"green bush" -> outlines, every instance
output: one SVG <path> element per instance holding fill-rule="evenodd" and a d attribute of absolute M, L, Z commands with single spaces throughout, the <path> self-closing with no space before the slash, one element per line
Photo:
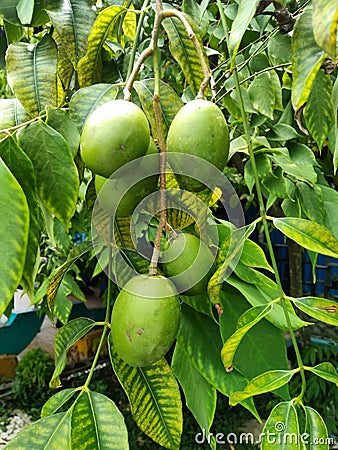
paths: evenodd
<path fill-rule="evenodd" d="M 15 377 L 12 390 L 13 394 L 13 398 L 16 407 L 23 409 L 35 419 L 39 419 L 41 409 L 43 405 L 52 394 L 52 391 L 49 387 L 49 381 L 52 375 L 54 368 L 54 361 L 52 357 L 40 348 L 29 350 L 22 358 L 18 365 L 15 373 Z"/>

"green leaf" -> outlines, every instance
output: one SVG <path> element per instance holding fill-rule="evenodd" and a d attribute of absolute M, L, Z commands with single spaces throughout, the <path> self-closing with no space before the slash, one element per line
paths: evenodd
<path fill-rule="evenodd" d="M 247 379 L 251 379 L 264 372 L 273 369 L 288 369 L 288 362 L 284 336 L 282 332 L 265 319 L 263 319 L 247 332 L 239 346 L 238 350 L 235 355 L 233 363 L 234 368 L 244 375 Z M 236 330 L 236 324 L 239 318 L 250 306 L 243 296 L 234 288 L 227 286 L 227 292 L 222 294 L 222 313 L 219 319 L 222 338 L 225 342 Z M 288 390 L 283 387 L 276 392 L 286 400 L 288 397 Z M 270 348 L 274 348 L 273 353 Z"/>
<path fill-rule="evenodd" d="M 324 141 L 328 136 L 331 129 L 334 123 L 334 110 L 332 98 L 332 82 L 330 76 L 325 74 L 323 70 L 319 70 L 313 82 L 306 106 L 305 107 L 303 112 L 307 128 L 313 138 L 317 144 L 320 151 L 322 149 Z"/>
<path fill-rule="evenodd" d="M 66 365 L 67 361 L 67 352 L 71 346 L 77 342 L 80 339 L 94 327 L 96 323 L 92 320 L 88 318 L 78 318 L 73 320 L 72 320 L 66 324 L 60 329 L 55 337 L 54 345 L 55 355 L 55 369 L 52 376 L 50 383 L 50 387 L 55 388 L 60 386 L 60 381 L 59 377 Z"/>
<path fill-rule="evenodd" d="M 72 120 L 81 132 L 86 119 L 96 108 L 109 101 L 116 99 L 118 92 L 118 87 L 110 84 L 104 84 L 102 83 L 80 89 L 72 96 L 69 106 L 69 112 Z"/>
<path fill-rule="evenodd" d="M 17 6 L 17 11 L 18 17 L 21 23 L 24 24 L 30 24 L 33 16 L 34 8 L 34 0 L 19 0 Z"/>
<path fill-rule="evenodd" d="M 314 367 L 304 367 L 304 369 L 313 373 L 319 377 L 336 384 L 338 388 L 338 374 L 336 369 L 333 365 L 333 364 L 328 362 L 324 362 L 319 364 Z"/>
<path fill-rule="evenodd" d="M 171 187 L 168 180 L 166 195 L 167 195 L 167 220 L 173 229 L 183 229 L 196 222 L 199 227 L 199 233 L 203 236 L 205 232 L 205 228 L 210 211 L 207 206 L 207 202 L 201 199 L 202 193 L 195 195 L 188 191 L 180 190 Z M 147 209 L 151 208 L 154 212 L 158 206 L 157 199 L 152 197 L 147 204 Z"/>
<path fill-rule="evenodd" d="M 306 419 L 306 431 L 308 435 L 308 442 L 311 442 L 311 450 L 329 450 L 329 445 L 328 432 L 325 423 L 323 419 L 317 411 L 312 408 L 308 406 L 304 406 L 304 408 Z"/>
<path fill-rule="evenodd" d="M 334 189 L 330 187 L 321 185 L 319 187 L 321 191 L 322 195 L 322 207 L 324 207 L 324 220 L 323 225 L 331 231 L 338 240 L 338 221 L 335 219 L 338 206 L 338 192 Z"/>
<path fill-rule="evenodd" d="M 9 83 L 16 96 L 30 116 L 36 116 L 49 105 L 57 106 L 57 50 L 56 43 L 49 34 L 46 34 L 38 44 L 29 44 L 21 42 L 11 44 L 8 48 L 6 57 L 8 78 Z"/>
<path fill-rule="evenodd" d="M 162 24 L 169 38 L 169 48 L 172 55 L 179 65 L 189 85 L 194 96 L 196 96 L 199 90 L 201 84 L 204 78 L 203 72 L 198 54 L 192 40 L 188 34 L 184 26 L 180 20 L 174 17 L 170 17 L 163 20 Z M 205 55 L 203 44 L 199 33 L 199 29 L 190 17 L 186 15 L 184 15 L 199 42 L 204 55 L 205 61 L 207 65 L 207 59 Z"/>
<path fill-rule="evenodd" d="M 248 89 L 248 94 L 253 106 L 257 112 L 265 116 L 266 116 L 272 120 L 274 116 L 273 115 L 275 103 L 275 93 L 270 74 L 267 71 L 256 76 L 253 81 L 250 85 Z"/>
<path fill-rule="evenodd" d="M 285 123 L 281 122 L 278 122 L 274 124 L 271 124 L 271 128 L 267 133 L 266 135 L 269 140 L 273 141 L 277 141 L 283 144 L 284 146 L 285 141 L 292 140 L 290 139 L 300 138 L 301 136 L 293 127 Z"/>
<path fill-rule="evenodd" d="M 68 388 L 58 392 L 51 397 L 47 401 L 44 405 L 41 411 L 41 418 L 44 418 L 48 416 L 56 414 L 68 401 L 74 394 L 78 392 L 79 391 L 75 388 Z"/>
<path fill-rule="evenodd" d="M 285 110 L 283 103 L 282 89 L 280 80 L 278 75 L 276 71 L 275 70 L 271 70 L 269 71 L 270 79 L 274 93 L 274 109 L 280 111 L 284 112 Z"/>
<path fill-rule="evenodd" d="M 70 315 L 72 308 L 73 304 L 71 300 L 67 298 L 70 293 L 68 288 L 66 284 L 62 282 L 56 294 L 54 302 L 54 307 L 52 311 L 53 316 L 59 320 L 62 324 L 66 324 Z"/>
<path fill-rule="evenodd" d="M 89 86 L 99 82 L 101 78 L 102 60 L 101 51 L 107 40 L 115 40 L 113 37 L 114 29 L 120 16 L 126 12 L 126 8 L 119 6 L 110 6 L 110 7 L 103 9 L 98 16 L 90 32 L 88 40 L 88 48 L 85 56 L 78 62 L 78 78 L 80 87 Z"/>
<path fill-rule="evenodd" d="M 128 39 L 133 42 L 135 37 L 137 27 L 137 23 L 136 16 L 137 12 L 135 11 L 134 10 L 133 4 L 132 3 L 123 18 L 122 27 L 123 31 L 122 42 L 123 46 L 124 46 Z"/>
<path fill-rule="evenodd" d="M 267 260 L 264 252 L 260 246 L 256 243 L 250 239 L 246 239 L 244 243 L 240 260 L 241 263 L 246 265 L 250 267 L 260 268 L 265 269 L 271 272 L 274 272 L 271 266 Z"/>
<path fill-rule="evenodd" d="M 311 316 L 326 323 L 333 325 L 338 326 L 338 303 L 334 302 L 334 301 L 316 297 L 302 297 L 294 300 L 294 304 L 301 310 Z"/>
<path fill-rule="evenodd" d="M 182 7 L 183 12 L 191 17 L 199 28 L 202 36 L 206 33 L 208 29 L 209 23 L 207 16 L 205 13 L 208 5 L 208 1 L 201 2 L 201 6 L 196 0 L 183 0 Z"/>
<path fill-rule="evenodd" d="M 325 52 L 319 47 L 315 40 L 313 32 L 312 19 L 313 16 L 312 5 L 306 7 L 303 12 L 297 20 L 294 27 L 292 41 L 292 103 L 296 113 L 302 108 L 309 98 L 313 82 L 325 56 Z"/>
<path fill-rule="evenodd" d="M 167 84 L 161 81 L 160 82 L 160 108 L 161 106 L 165 137 L 173 119 L 176 115 L 183 105 L 183 102 L 173 89 Z M 134 87 L 139 97 L 143 109 L 150 123 L 152 131 L 152 136 L 156 139 L 158 138 L 157 133 L 156 121 L 153 106 L 154 84 L 154 79 L 143 79 L 145 80 L 135 82 Z"/>
<path fill-rule="evenodd" d="M 211 277 L 208 283 L 208 294 L 211 302 L 215 304 L 220 303 L 220 297 L 223 281 L 228 278 L 237 265 L 240 258 L 245 241 L 255 228 L 255 224 L 250 224 L 247 226 L 233 230 L 232 230 L 228 237 L 222 241 L 218 252 L 217 259 L 218 268 Z"/>
<path fill-rule="evenodd" d="M 256 324 L 266 316 L 272 309 L 272 305 L 268 305 L 266 306 L 259 306 L 253 307 L 243 313 L 239 319 L 237 323 L 236 330 L 227 340 L 224 344 L 221 353 L 222 361 L 226 369 L 232 368 L 234 357 L 239 345 L 247 332 Z"/>
<path fill-rule="evenodd" d="M 322 225 L 325 225 L 324 220 L 325 211 L 324 206 L 321 188 L 318 185 L 310 186 L 307 183 L 299 181 L 296 185 L 296 188 L 299 194 L 299 198 L 301 202 L 302 209 L 305 213 L 308 219 Z"/>
<path fill-rule="evenodd" d="M 0 99 L 0 139 L 2 136 L 2 131 L 6 129 L 17 125 L 27 120 L 28 120 L 28 116 L 25 110 L 19 101 L 15 97 L 10 99 Z"/>
<path fill-rule="evenodd" d="M 226 373 L 221 357 L 221 350 L 223 345 L 218 326 L 213 319 L 203 314 L 197 312 L 185 305 L 182 305 L 182 314 L 180 328 L 177 338 L 178 344 L 183 347 L 193 365 L 198 371 L 208 382 L 213 387 L 225 395 L 228 396 L 237 391 L 243 389 L 248 380 L 235 370 Z M 248 402 L 244 401 L 243 405 L 248 409 L 257 417 L 254 405 L 251 400 Z"/>
<path fill-rule="evenodd" d="M 338 131 L 336 126 L 333 126 L 330 135 L 330 146 L 332 145 L 334 172 L 336 175 L 338 164 Z M 338 79 L 337 77 L 333 87 L 333 91 L 334 113 L 334 118 L 336 124 L 338 121 Z"/>
<path fill-rule="evenodd" d="M 70 428 L 71 426 L 69 413 L 60 413 L 38 420 L 31 425 L 25 428 L 6 446 L 7 449 L 18 450 L 36 449 L 43 450 L 71 450 L 70 433 Z"/>
<path fill-rule="evenodd" d="M 283 149 L 283 155 L 273 155 L 272 158 L 273 162 L 278 166 L 280 166 L 285 173 L 290 175 L 298 180 L 310 182 L 313 185 L 317 180 L 317 174 L 314 169 L 315 161 L 313 163 L 308 154 L 310 151 L 313 157 L 313 155 L 310 149 L 304 145 L 300 144 L 290 146 L 290 150 Z"/>
<path fill-rule="evenodd" d="M 72 411 L 71 420 L 71 440 L 72 448 L 84 450 L 100 449 L 105 450 L 129 450 L 127 427 L 126 427 L 123 416 L 113 401 L 104 395 L 97 392 L 93 392 L 86 388 L 79 396 Z"/>
<path fill-rule="evenodd" d="M 291 37 L 287 34 L 283 34 L 277 33 L 269 38 L 268 43 L 268 54 L 270 59 L 273 66 L 277 66 L 283 64 L 291 63 L 292 56 L 291 55 Z"/>
<path fill-rule="evenodd" d="M 21 25 L 20 21 L 18 17 L 16 7 L 18 3 L 19 0 L 6 0 L 1 2 L 0 11 L 0 17 L 11 23 L 15 25 Z"/>
<path fill-rule="evenodd" d="M 95 20 L 95 13 L 92 8 L 92 3 L 88 0 L 69 0 L 66 2 L 58 0 L 52 0 L 47 6 L 46 10 L 58 35 L 58 38 L 61 43 L 67 50 L 67 54 L 75 69 L 77 69 L 77 65 L 80 59 L 85 55 L 87 48 L 88 36 Z"/>
<path fill-rule="evenodd" d="M 11 301 L 22 277 L 25 265 L 29 226 L 29 209 L 25 195 L 21 187 L 1 158 L 0 159 L 0 184 L 1 188 L 0 205 L 0 253 L 2 256 L 0 260 L 0 317 L 3 315 Z"/>
<path fill-rule="evenodd" d="M 256 11 L 259 0 L 248 0 L 244 2 L 240 2 L 237 14 L 234 20 L 230 31 L 229 42 L 229 52 L 231 56 L 233 64 L 240 45 L 243 37 Z"/>
<path fill-rule="evenodd" d="M 267 420 L 263 429 L 262 435 L 261 450 L 272 450 L 276 449 L 276 444 L 278 441 L 278 447 L 283 450 L 300 450 L 304 448 L 301 443 L 298 418 L 296 409 L 293 402 L 282 402 L 275 406 L 271 412 Z"/>
<path fill-rule="evenodd" d="M 249 303 L 253 306 L 265 305 L 275 299 L 279 298 L 279 292 L 276 283 L 266 277 L 265 278 L 265 283 L 259 285 L 246 283 L 235 276 L 231 276 L 225 281 L 229 284 L 239 290 Z M 288 330 L 288 326 L 282 306 L 277 303 L 275 303 L 271 312 L 266 317 L 273 325 L 282 330 Z M 294 329 L 298 329 L 309 323 L 303 321 L 296 316 L 291 306 L 287 302 L 287 307 L 289 312 L 292 325 Z M 227 292 L 227 283 L 223 287 L 224 292 Z M 265 277 L 262 273 L 261 277 Z"/>
<path fill-rule="evenodd" d="M 159 444 L 169 449 L 178 450 L 180 445 L 182 429 L 182 405 L 178 386 L 175 378 L 168 364 L 165 359 L 160 360 L 156 363 L 148 367 L 137 368 L 129 366 L 117 355 L 112 346 L 111 338 L 109 340 L 109 349 L 111 361 L 115 372 L 129 399 L 133 416 L 138 427 L 152 439 Z"/>
<path fill-rule="evenodd" d="M 73 249 L 69 252 L 68 257 L 66 262 L 55 270 L 51 275 L 49 279 L 47 290 L 47 298 L 49 307 L 52 312 L 54 307 L 55 298 L 60 285 L 62 282 L 65 275 L 71 266 L 84 254 L 92 250 L 93 245 L 91 241 L 86 241 L 76 245 Z"/>
<path fill-rule="evenodd" d="M 248 383 L 245 388 L 242 392 L 236 392 L 230 396 L 229 403 L 233 406 L 242 401 L 250 397 L 272 391 L 277 389 L 283 386 L 288 383 L 295 373 L 299 371 L 299 369 L 294 369 L 292 370 L 275 370 L 269 371 L 259 375 L 250 381 Z"/>
<path fill-rule="evenodd" d="M 39 251 L 40 229 L 38 203 L 35 189 L 36 181 L 32 162 L 16 143 L 12 136 L 0 141 L 0 156 L 11 172 L 19 183 L 25 195 L 29 211 L 29 226 L 27 247 L 25 264 L 22 276 L 23 278 L 22 283 L 25 289 L 31 298 L 33 297 L 35 276 L 36 259 Z"/>
<path fill-rule="evenodd" d="M 19 25 L 14 25 L 14 24 L 4 20 L 4 29 L 5 29 L 7 45 L 11 44 L 11 43 L 20 41 L 24 35 L 25 33 L 25 29 L 23 26 Z"/>
<path fill-rule="evenodd" d="M 80 134 L 76 126 L 70 118 L 66 111 L 59 109 L 48 107 L 46 111 L 47 115 L 46 123 L 63 136 L 67 143 L 72 153 L 73 157 L 75 156 L 78 150 L 79 146 L 80 138 Z"/>
<path fill-rule="evenodd" d="M 273 176 L 264 178 L 262 182 L 263 187 L 268 191 L 268 193 L 276 198 L 281 199 L 286 198 L 288 194 L 288 187 L 286 177 L 285 177 L 281 168 L 277 167 L 274 172 Z M 268 204 L 265 208 L 269 209 Z"/>
<path fill-rule="evenodd" d="M 199 295 L 189 296 L 185 296 L 181 295 L 179 296 L 181 301 L 182 301 L 197 311 L 207 315 L 211 317 L 213 317 L 214 312 L 213 311 L 213 306 L 206 292 L 204 293 Z"/>
<path fill-rule="evenodd" d="M 202 376 L 194 366 L 191 361 L 183 346 L 177 343 L 174 352 L 171 365 L 175 375 L 179 382 L 183 390 L 187 406 L 194 416 L 201 429 L 204 430 L 209 431 L 214 419 L 216 409 L 217 395 L 216 389 L 210 385 L 206 379 Z"/>
<path fill-rule="evenodd" d="M 313 3 L 313 16 L 312 14 L 314 36 L 317 43 L 325 52 L 329 54 L 332 59 L 335 60 L 337 54 L 336 41 L 338 21 L 338 7 L 335 0 L 314 0 Z"/>
<path fill-rule="evenodd" d="M 17 135 L 19 145 L 32 160 L 37 177 L 37 189 L 40 198 L 50 212 L 56 216 L 67 230 L 71 218 L 74 214 L 78 196 L 79 181 L 77 168 L 74 163 L 72 154 L 68 145 L 64 138 L 56 131 L 42 121 L 38 121 L 20 130 Z"/>
<path fill-rule="evenodd" d="M 338 241 L 330 231 L 323 226 L 308 220 L 300 218 L 274 218 L 273 221 L 275 227 L 288 237 L 293 240 L 306 249 L 329 256 L 338 257 Z"/>

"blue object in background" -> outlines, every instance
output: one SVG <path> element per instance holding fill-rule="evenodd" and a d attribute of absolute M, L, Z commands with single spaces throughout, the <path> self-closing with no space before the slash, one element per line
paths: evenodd
<path fill-rule="evenodd" d="M 23 351 L 31 342 L 40 330 L 44 317 L 44 313 L 40 316 L 38 315 L 36 310 L 30 310 L 28 311 L 12 312 L 8 320 L 4 323 L 0 325 L 0 354 L 6 354 L 17 355 Z"/>

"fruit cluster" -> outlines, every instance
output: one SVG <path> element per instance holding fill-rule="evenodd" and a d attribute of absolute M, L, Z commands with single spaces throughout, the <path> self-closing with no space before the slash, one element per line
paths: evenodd
<path fill-rule="evenodd" d="M 195 296 L 206 293 L 208 282 L 214 270 L 214 255 L 206 244 L 193 234 L 180 232 L 171 234 L 161 253 L 160 261 L 163 274 L 154 276 L 138 275 L 130 279 L 122 288 L 114 304 L 112 315 L 112 341 L 115 350 L 128 365 L 140 367 L 150 365 L 163 357 L 168 352 L 178 332 L 180 320 L 180 305 L 179 294 Z M 95 186 L 99 204 L 108 214 L 118 217 L 130 216 L 140 201 L 156 190 L 158 182 L 159 168 L 157 159 L 147 159 L 146 155 L 157 154 L 157 148 L 151 136 L 148 121 L 141 108 L 130 102 L 123 100 L 114 100 L 101 105 L 91 113 L 84 126 L 81 138 L 81 156 L 86 166 L 95 173 Z M 175 154 L 175 158 L 170 163 L 180 188 L 196 193 L 206 188 L 212 181 L 204 165 L 199 164 L 199 158 L 222 171 L 226 165 L 229 149 L 229 135 L 227 123 L 220 109 L 213 103 L 206 100 L 194 100 L 182 107 L 170 125 L 166 142 L 168 155 Z M 118 170 L 133 161 L 133 170 L 144 172 L 148 175 L 131 186 L 127 171 L 123 177 Z M 196 157 L 196 164 L 189 168 L 188 176 L 185 168 L 185 155 Z M 149 170 L 148 164 L 155 164 Z"/>

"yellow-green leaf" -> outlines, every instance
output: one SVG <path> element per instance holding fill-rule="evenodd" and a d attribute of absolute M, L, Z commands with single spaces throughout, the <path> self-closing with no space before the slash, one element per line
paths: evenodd
<path fill-rule="evenodd" d="M 310 94 L 312 85 L 318 71 L 325 56 L 324 50 L 318 46 L 314 38 L 312 22 L 312 7 L 310 4 L 304 11 L 297 20 L 294 28 L 292 40 L 292 103 L 296 112 L 302 108 L 307 101 Z"/>
<path fill-rule="evenodd" d="M 289 382 L 295 373 L 299 371 L 299 369 L 294 369 L 292 370 L 275 370 L 269 371 L 259 375 L 253 379 L 246 385 L 244 390 L 240 392 L 236 392 L 231 395 L 229 401 L 230 405 L 235 405 L 240 402 L 250 397 L 272 391 L 279 388 Z"/>
<path fill-rule="evenodd" d="M 88 48 L 85 56 L 78 62 L 78 78 L 80 87 L 89 86 L 100 81 L 101 74 L 102 58 L 101 51 L 106 42 L 107 39 L 112 39 L 112 34 L 114 33 L 114 29 L 119 17 L 127 10 L 121 6 L 111 6 L 101 11 L 96 20 L 91 30 L 88 40 Z"/>
<path fill-rule="evenodd" d="M 313 14 L 312 18 L 313 22 L 313 30 L 316 41 L 321 48 L 334 60 L 336 59 L 337 49 L 337 37 L 338 15 L 338 6 L 336 0 L 313 0 Z"/>
<path fill-rule="evenodd" d="M 175 91 L 167 84 L 164 82 L 160 81 L 160 105 L 161 109 L 165 135 L 166 135 L 172 120 L 183 105 L 182 101 Z M 152 135 L 155 139 L 158 138 L 156 122 L 153 105 L 153 98 L 155 85 L 154 84 L 154 79 L 145 79 L 141 81 L 137 81 L 134 83 L 134 87 L 138 95 L 144 111 L 151 125 Z"/>
<path fill-rule="evenodd" d="M 272 305 L 268 305 L 264 306 L 259 306 L 251 308 L 241 315 L 237 323 L 236 330 L 227 340 L 222 348 L 221 353 L 222 361 L 226 369 L 232 367 L 233 361 L 236 351 L 240 343 L 245 335 L 250 329 L 267 315 L 272 309 Z"/>
<path fill-rule="evenodd" d="M 129 399 L 134 420 L 141 430 L 157 443 L 168 449 L 177 450 L 180 448 L 180 444 L 182 429 L 182 407 L 178 384 L 167 362 L 163 359 L 148 367 L 138 368 L 127 365 L 117 354 L 113 349 L 111 339 L 109 339 L 109 348 L 111 361 L 115 372 Z"/>
<path fill-rule="evenodd" d="M 137 24 L 136 17 L 136 13 L 132 4 L 131 4 L 125 15 L 123 19 L 122 27 L 123 31 L 123 35 L 128 38 L 132 41 L 134 40 L 136 31 Z"/>
<path fill-rule="evenodd" d="M 126 427 L 123 416 L 113 401 L 104 395 L 97 392 L 93 392 L 87 389 L 80 394 L 75 403 L 71 416 L 71 445 L 73 449 L 90 450 L 96 449 L 109 450 L 129 450 L 127 427 Z"/>
<path fill-rule="evenodd" d="M 282 402 L 274 407 L 269 416 L 263 429 L 262 435 L 261 450 L 275 450 L 276 447 L 285 450 L 300 450 L 305 448 L 301 444 L 301 439 L 297 411 L 293 403 L 294 402 Z"/>
<path fill-rule="evenodd" d="M 41 411 L 41 418 L 43 418 L 57 413 L 68 401 L 74 394 L 78 392 L 76 388 L 67 388 L 69 389 L 64 389 L 60 391 L 59 391 L 47 400 L 47 401 L 44 405 Z"/>
<path fill-rule="evenodd" d="M 55 356 L 55 368 L 50 383 L 50 387 L 55 388 L 60 386 L 60 381 L 59 377 L 66 365 L 67 361 L 67 352 L 71 346 L 79 340 L 95 326 L 95 321 L 85 317 L 72 320 L 63 326 L 58 332 L 55 338 L 54 344 Z"/>
<path fill-rule="evenodd" d="M 324 362 L 319 364 L 314 367 L 304 367 L 306 371 L 307 370 L 326 380 L 334 383 L 338 386 L 338 374 L 336 369 L 333 365 L 333 364 L 328 362 Z"/>
<path fill-rule="evenodd" d="M 19 101 L 15 98 L 9 99 L 0 99 L 0 138 L 3 137 L 2 132 L 9 128 L 17 125 L 27 120 L 28 120 L 28 116 L 25 110 Z"/>
<path fill-rule="evenodd" d="M 42 450 L 71 450 L 70 431 L 71 426 L 69 413 L 59 413 L 39 420 L 27 427 L 12 440 L 10 442 L 6 447 L 6 449 L 13 450 L 25 450 L 29 449 Z"/>
<path fill-rule="evenodd" d="M 70 117 L 81 132 L 85 121 L 90 114 L 97 108 L 103 104 L 116 98 L 118 93 L 118 87 L 114 85 L 104 83 L 99 83 L 92 86 L 85 87 L 77 91 L 71 98 L 69 107 Z"/>
<path fill-rule="evenodd" d="M 6 310 L 21 280 L 25 264 L 29 226 L 29 211 L 27 201 L 21 186 L 0 157 L 0 185 L 1 189 L 0 204 L 0 253 L 2 256 L 0 260 L 0 318 Z"/>
<path fill-rule="evenodd" d="M 57 49 L 54 39 L 47 33 L 38 44 L 28 44 L 23 42 L 13 43 L 8 47 L 6 59 L 7 65 L 8 82 L 13 90 L 16 96 L 30 116 L 36 116 L 48 105 L 57 106 Z"/>
<path fill-rule="evenodd" d="M 310 316 L 329 324 L 336 326 L 338 326 L 338 303 L 334 301 L 316 297 L 302 297 L 294 300 L 294 304 L 301 310 L 306 313 Z"/>
<path fill-rule="evenodd" d="M 169 48 L 172 55 L 178 63 L 181 68 L 194 96 L 196 96 L 199 90 L 201 84 L 204 78 L 203 72 L 198 54 L 192 40 L 189 36 L 184 26 L 180 20 L 173 17 L 163 20 L 162 24 L 166 31 L 169 39 Z M 207 62 L 201 37 L 200 37 L 198 28 L 191 18 L 185 14 L 184 16 L 197 38 L 200 44 L 207 65 Z"/>
<path fill-rule="evenodd" d="M 68 257 L 66 262 L 55 270 L 51 275 L 48 282 L 47 291 L 47 295 L 48 305 L 51 312 L 53 312 L 54 307 L 54 303 L 57 292 L 63 279 L 65 275 L 69 269 L 74 263 L 79 258 L 84 254 L 91 250 L 93 245 L 92 242 L 85 241 L 76 245 L 69 253 Z"/>
<path fill-rule="evenodd" d="M 58 38 L 62 46 L 67 49 L 67 55 L 76 70 L 79 60 L 86 54 L 87 46 L 88 36 L 95 19 L 95 13 L 92 8 L 92 3 L 88 0 L 68 0 L 66 1 L 55 1 L 49 2 L 46 10 L 51 19 L 57 33 L 58 34 Z"/>
<path fill-rule="evenodd" d="M 317 411 L 312 408 L 308 406 L 304 406 L 304 409 L 306 417 L 306 431 L 308 435 L 308 442 L 311 442 L 311 450 L 329 450 L 329 440 L 327 428 L 323 419 Z"/>
<path fill-rule="evenodd" d="M 317 144 L 320 151 L 321 151 L 324 142 L 327 138 L 334 123 L 334 107 L 332 99 L 332 82 L 330 76 L 325 74 L 323 70 L 319 70 L 313 82 L 308 101 L 304 109 L 304 116 L 307 128 L 313 138 Z"/>
<path fill-rule="evenodd" d="M 338 241 L 332 233 L 325 227 L 314 222 L 300 218 L 275 218 L 273 221 L 275 227 L 288 237 L 296 242 L 301 246 L 309 250 L 329 256 L 338 257 Z"/>

